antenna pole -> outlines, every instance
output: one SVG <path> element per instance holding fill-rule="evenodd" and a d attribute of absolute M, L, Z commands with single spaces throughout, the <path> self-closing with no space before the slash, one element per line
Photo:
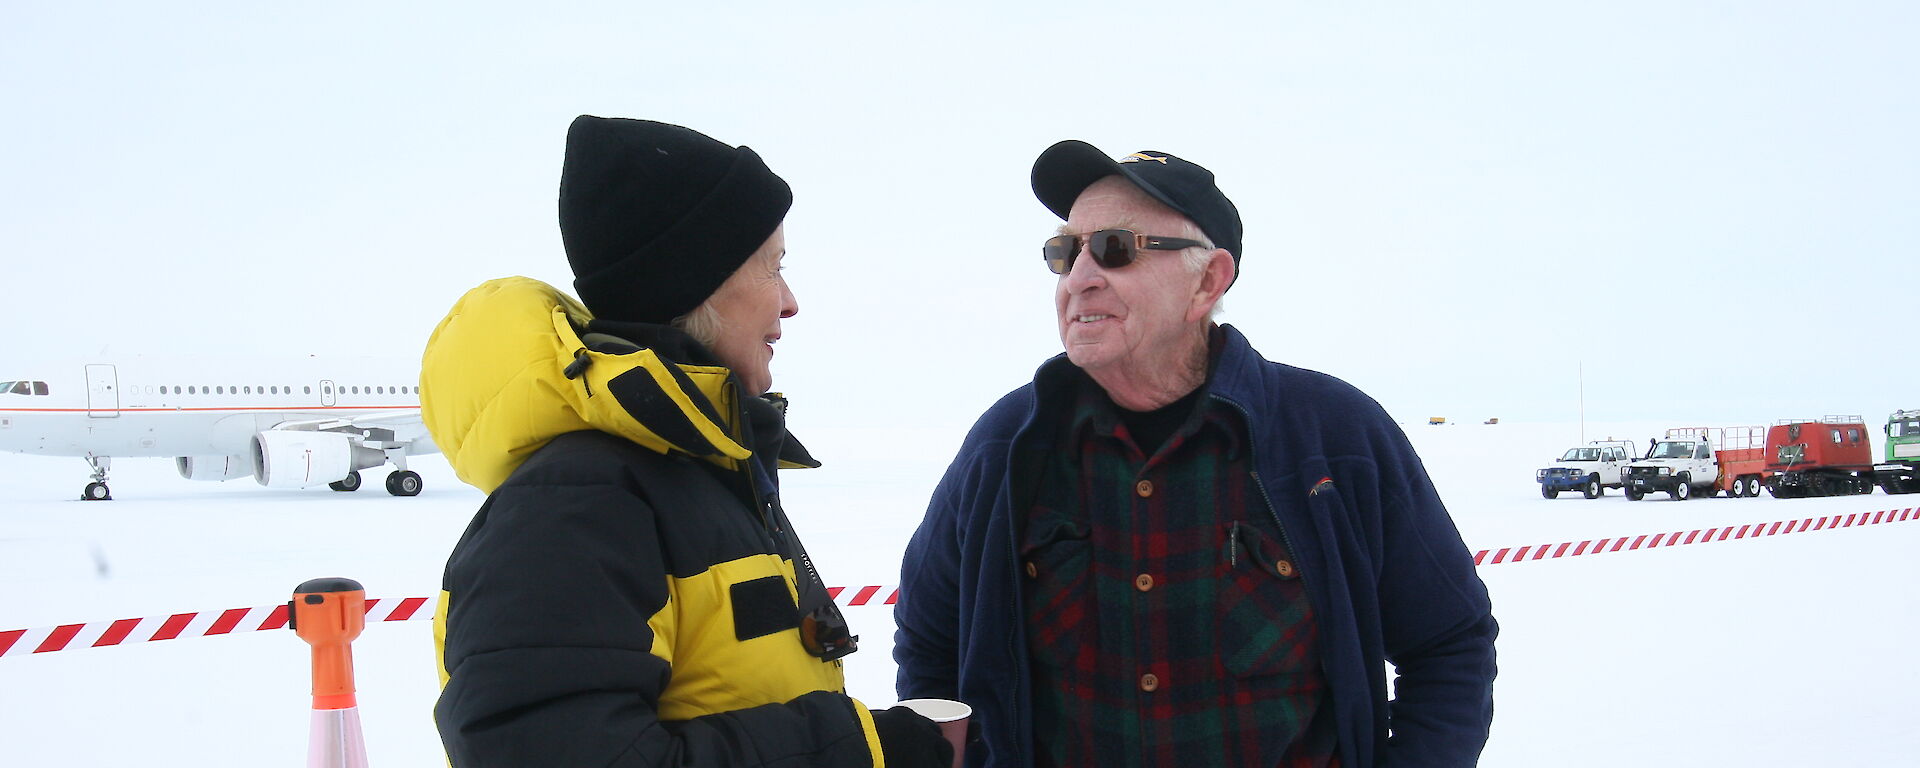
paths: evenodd
<path fill-rule="evenodd" d="M 1580 437 L 1579 444 L 1584 445 L 1586 442 L 1584 435 L 1584 380 L 1583 361 L 1579 361 L 1577 369 L 1579 401 Z"/>

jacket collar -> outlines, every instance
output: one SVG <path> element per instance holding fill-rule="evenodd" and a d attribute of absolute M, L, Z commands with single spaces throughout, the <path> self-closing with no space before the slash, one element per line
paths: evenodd
<path fill-rule="evenodd" d="M 1201 386 L 1207 394 L 1226 400 L 1246 411 L 1257 424 L 1265 412 L 1256 407 L 1264 398 L 1258 396 L 1261 358 L 1244 335 L 1231 325 L 1223 324 L 1212 327 L 1209 333 L 1209 375 Z M 1036 411 L 1048 411 L 1063 404 L 1086 374 L 1061 353 L 1042 363 L 1034 377 Z"/>
<path fill-rule="evenodd" d="M 559 434 L 588 429 L 608 432 L 659 453 L 681 452 L 734 471 L 764 443 L 788 467 L 817 466 L 798 443 L 786 438 L 783 422 L 766 430 L 778 443 L 756 441 L 741 413 L 744 403 L 731 371 L 714 360 L 710 352 L 683 333 L 666 326 L 596 322 L 579 302 L 545 283 L 521 277 L 490 280 L 464 294 L 430 336 L 422 363 L 422 417 L 432 436 L 462 480 L 488 493 L 500 485 L 525 459 Z"/>

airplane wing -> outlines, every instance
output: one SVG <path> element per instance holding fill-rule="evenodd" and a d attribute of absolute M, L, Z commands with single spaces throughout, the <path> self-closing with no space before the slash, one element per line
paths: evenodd
<path fill-rule="evenodd" d="M 417 408 L 356 414 L 335 418 L 290 421 L 276 424 L 272 430 L 336 432 L 355 436 L 355 442 L 383 448 L 406 448 L 408 454 L 418 455 L 438 452 L 436 447 L 432 442 Z"/>

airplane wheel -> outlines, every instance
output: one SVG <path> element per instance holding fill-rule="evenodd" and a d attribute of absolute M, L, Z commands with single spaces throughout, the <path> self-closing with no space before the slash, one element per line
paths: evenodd
<path fill-rule="evenodd" d="M 101 482 L 93 482 L 86 485 L 83 491 L 82 500 L 94 501 L 111 500 L 110 490 L 106 484 Z"/>
<path fill-rule="evenodd" d="M 422 481 L 419 475 L 411 471 L 397 471 L 390 474 L 386 481 L 386 489 L 391 495 L 403 497 L 417 496 L 422 488 Z"/>
<path fill-rule="evenodd" d="M 361 486 L 363 480 L 357 471 L 352 471 L 346 477 L 339 481 L 329 483 L 328 487 L 334 491 L 345 492 L 350 492 L 358 490 Z"/>

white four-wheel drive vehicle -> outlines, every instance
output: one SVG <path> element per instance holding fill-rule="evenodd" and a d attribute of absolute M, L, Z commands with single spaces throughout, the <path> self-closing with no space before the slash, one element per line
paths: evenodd
<path fill-rule="evenodd" d="M 1623 483 L 1623 468 L 1633 460 L 1632 443 L 1626 441 L 1592 441 L 1588 446 L 1570 448 L 1552 466 L 1535 471 L 1543 498 L 1553 499 L 1562 491 L 1579 490 L 1589 499 L 1600 498 L 1606 488 L 1621 488 Z"/>
<path fill-rule="evenodd" d="M 1687 500 L 1699 492 L 1712 493 L 1718 480 L 1719 468 L 1711 441 L 1703 434 L 1676 434 L 1693 430 L 1669 430 L 1668 435 L 1652 446 L 1646 457 L 1629 465 L 1625 474 L 1625 492 L 1629 500 L 1637 501 L 1650 492 L 1665 491 L 1675 500 Z"/>

